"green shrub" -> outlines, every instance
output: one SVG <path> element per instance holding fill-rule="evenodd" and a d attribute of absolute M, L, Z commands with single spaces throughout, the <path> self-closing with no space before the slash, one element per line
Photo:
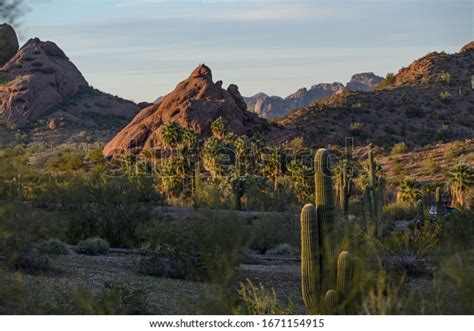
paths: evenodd
<path fill-rule="evenodd" d="M 76 248 L 76 250 L 79 254 L 92 255 L 105 255 L 109 252 L 110 248 L 109 244 L 104 240 L 99 238 L 92 238 L 94 239 L 89 239 L 83 240 L 79 242 Z"/>
<path fill-rule="evenodd" d="M 140 228 L 141 241 L 148 243 L 147 258 L 143 259 L 138 271 L 165 276 L 167 269 L 172 269 L 173 265 L 184 270 L 177 272 L 178 278 L 212 281 L 224 281 L 233 275 L 235 266 L 239 265 L 243 250 L 246 245 L 241 223 L 233 212 L 220 215 L 214 211 L 210 212 L 199 212 L 189 220 L 157 220 L 153 223 Z M 160 267 L 160 263 L 165 264 Z"/>
<path fill-rule="evenodd" d="M 265 254 L 269 250 L 281 244 L 287 243 L 294 247 L 299 247 L 300 243 L 299 230 L 299 222 L 292 218 L 290 214 L 284 215 L 269 214 L 253 221 L 246 229 L 248 233 L 247 237 L 250 238 L 250 248 L 261 254 Z"/>
<path fill-rule="evenodd" d="M 436 161 L 436 160 L 431 157 L 427 159 L 426 160 L 424 164 L 424 172 L 429 175 L 436 175 L 440 171 L 440 167 Z"/>
<path fill-rule="evenodd" d="M 15 269 L 28 274 L 33 274 L 33 275 L 49 271 L 51 270 L 51 261 L 47 256 L 43 255 L 33 252 L 23 252 L 16 255 L 12 258 L 10 262 Z"/>
<path fill-rule="evenodd" d="M 416 216 L 416 208 L 408 204 L 402 203 L 391 203 L 393 204 L 388 204 L 384 206 L 384 217 L 388 222 L 392 223 L 396 221 L 407 220 L 413 220 Z"/>
<path fill-rule="evenodd" d="M 388 73 L 383 81 L 377 85 L 377 88 L 385 88 L 390 86 L 394 83 L 395 79 L 395 75 L 392 73 Z"/>
<path fill-rule="evenodd" d="M 449 72 L 442 72 L 440 75 L 440 79 L 444 84 L 449 85 L 453 85 L 453 79 Z"/>
<path fill-rule="evenodd" d="M 266 252 L 267 255 L 280 255 L 293 256 L 297 254 L 298 252 L 294 247 L 286 243 L 282 243 L 274 247 Z"/>
<path fill-rule="evenodd" d="M 38 250 L 41 254 L 54 255 L 67 255 L 69 254 L 69 250 L 65 244 L 62 241 L 55 239 L 45 241 L 41 242 L 38 246 Z"/>
<path fill-rule="evenodd" d="M 161 245 L 153 251 L 140 259 L 138 267 L 138 273 L 150 276 L 154 276 L 175 279 L 198 280 L 205 272 L 199 257 L 197 254 L 185 254 L 172 246 L 166 245 Z"/>
<path fill-rule="evenodd" d="M 274 290 L 270 291 L 265 288 L 261 285 L 258 287 L 253 284 L 249 279 L 245 283 L 241 283 L 240 288 L 238 291 L 240 302 L 239 306 L 235 309 L 234 313 L 240 315 L 292 315 L 294 312 L 294 303 L 290 300 L 285 304 L 280 303 L 277 298 L 276 294 Z"/>
<path fill-rule="evenodd" d="M 408 148 L 404 141 L 396 144 L 392 147 L 392 149 L 390 153 L 391 155 L 395 155 L 403 153 L 406 153 L 408 150 Z"/>
<path fill-rule="evenodd" d="M 452 98 L 451 94 L 447 91 L 442 91 L 444 92 L 441 92 L 439 96 L 441 101 L 444 103 L 448 103 L 450 102 Z"/>
<path fill-rule="evenodd" d="M 354 136 L 360 136 L 361 133 L 363 128 L 363 124 L 359 122 L 354 122 L 350 124 L 349 129 L 349 133 L 353 135 Z"/>

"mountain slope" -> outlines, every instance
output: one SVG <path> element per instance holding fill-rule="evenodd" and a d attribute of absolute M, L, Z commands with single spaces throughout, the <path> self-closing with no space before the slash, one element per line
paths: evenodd
<path fill-rule="evenodd" d="M 34 130 L 35 133 L 51 131 L 61 131 L 66 139 L 75 132 L 91 130 L 96 132 L 99 136 L 110 131 L 116 131 L 125 125 L 138 111 L 138 106 L 131 102 L 101 92 L 90 87 L 80 72 L 59 47 L 53 42 L 44 42 L 36 38 L 28 41 L 0 70 L 0 123 L 12 127 Z"/>
<path fill-rule="evenodd" d="M 253 133 L 257 131 L 266 131 L 269 127 L 268 123 L 254 114 L 247 111 L 245 102 L 240 94 L 236 85 L 231 84 L 226 91 L 222 86 L 222 81 L 213 82 L 211 69 L 204 65 L 201 65 L 195 69 L 187 79 L 178 84 L 172 92 L 161 99 L 155 104 L 140 111 L 138 115 L 105 146 L 104 151 L 105 156 L 112 156 L 116 154 L 136 154 L 145 149 L 162 148 L 161 134 L 164 124 L 174 121 L 186 128 L 194 128 L 203 136 L 209 136 L 211 129 L 211 125 L 218 117 L 222 117 L 227 123 L 227 129 L 237 134 Z"/>
<path fill-rule="evenodd" d="M 367 92 L 347 92 L 318 101 L 298 112 L 291 114 L 278 123 L 288 129 L 300 132 L 307 142 L 314 145 L 345 144 L 345 137 L 353 137 L 356 144 L 361 145 L 371 142 L 388 146 L 401 141 L 414 146 L 422 146 L 439 142 L 474 137 L 474 93 L 471 86 L 471 74 L 474 70 L 474 48 L 465 46 L 462 51 L 454 54 L 438 53 L 431 53 L 400 70 L 391 80 L 383 82 L 384 87 Z"/>

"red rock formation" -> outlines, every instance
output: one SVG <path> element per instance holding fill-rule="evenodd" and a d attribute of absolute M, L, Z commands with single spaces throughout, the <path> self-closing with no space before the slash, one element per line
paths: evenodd
<path fill-rule="evenodd" d="M 37 119 L 65 98 L 75 95 L 79 90 L 81 86 L 88 86 L 82 75 L 58 46 L 51 42 L 42 42 L 38 39 L 31 39 L 24 45 L 8 63 L 3 66 L 2 70 L 4 75 L 10 79 L 6 84 L 0 85 L 0 121 L 14 123 L 19 126 L 25 125 L 30 121 Z"/>
<path fill-rule="evenodd" d="M 218 117 L 222 117 L 227 123 L 228 130 L 237 134 L 253 133 L 259 130 L 265 130 L 268 126 L 267 122 L 256 115 L 247 111 L 245 102 L 240 94 L 236 85 L 231 84 L 227 90 L 222 88 L 222 81 L 213 82 L 211 70 L 203 64 L 195 69 L 187 79 L 178 84 L 174 91 L 162 98 L 155 104 L 140 111 L 133 121 L 117 134 L 104 148 L 104 155 L 109 156 L 116 154 L 136 154 L 145 149 L 162 148 L 161 135 L 163 125 L 174 120 L 183 127 L 192 127 L 198 130 L 202 136 L 209 136 L 211 129 L 211 125 Z"/>

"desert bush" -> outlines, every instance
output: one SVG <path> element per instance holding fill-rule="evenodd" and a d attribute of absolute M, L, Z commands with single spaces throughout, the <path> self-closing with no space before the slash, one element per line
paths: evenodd
<path fill-rule="evenodd" d="M 299 247 L 299 223 L 289 214 L 282 217 L 275 214 L 269 214 L 256 220 L 253 220 L 251 224 L 246 227 L 247 237 L 250 238 L 250 248 L 264 255 L 268 250 L 277 246 L 280 244 L 288 243 L 294 247 Z"/>
<path fill-rule="evenodd" d="M 98 313 L 108 315 L 139 315 L 150 314 L 149 308 L 147 306 L 148 299 L 147 298 L 147 292 L 142 289 L 138 289 L 115 282 L 107 283 L 97 299 L 92 300 L 96 305 L 94 314 Z"/>
<path fill-rule="evenodd" d="M 403 153 L 406 153 L 408 150 L 408 148 L 404 141 L 396 144 L 392 147 L 392 149 L 390 153 L 391 155 L 395 155 Z"/>
<path fill-rule="evenodd" d="M 90 238 L 92 239 L 88 239 L 80 241 L 77 245 L 76 250 L 79 254 L 92 255 L 105 255 L 109 252 L 110 248 L 109 244 L 104 240 L 99 238 Z"/>
<path fill-rule="evenodd" d="M 441 236 L 441 245 L 445 251 L 453 254 L 462 251 L 466 251 L 472 248 L 472 243 L 474 239 L 474 212 L 471 210 L 464 210 L 464 211 L 455 213 L 446 217 L 443 222 L 444 229 Z"/>
<path fill-rule="evenodd" d="M 404 203 L 397 202 L 389 204 L 384 206 L 384 217 L 390 224 L 396 221 L 405 220 L 413 220 L 416 216 L 416 209 L 414 206 Z"/>
<path fill-rule="evenodd" d="M 57 239 L 49 239 L 51 240 L 44 241 L 39 243 L 38 247 L 38 251 L 42 254 L 53 255 L 67 255 L 69 254 L 69 250 L 65 244 L 61 241 Z"/>
<path fill-rule="evenodd" d="M 434 158 L 431 157 L 425 160 L 423 169 L 425 173 L 425 174 L 432 175 L 437 175 L 440 170 L 440 167 Z"/>
<path fill-rule="evenodd" d="M 30 251 L 32 252 L 21 252 L 15 255 L 10 259 L 10 263 L 13 268 L 24 273 L 31 274 L 35 275 L 36 274 L 47 272 L 51 270 L 51 261 L 47 256 L 39 254 L 36 252 Z"/>
<path fill-rule="evenodd" d="M 454 142 L 452 143 L 447 145 L 445 151 L 444 156 L 447 161 L 452 162 L 458 157 L 462 154 L 463 150 L 462 142 Z"/>
<path fill-rule="evenodd" d="M 280 303 L 277 298 L 276 294 L 274 290 L 270 291 L 263 287 L 263 285 L 255 286 L 249 279 L 245 283 L 241 283 L 238 292 L 240 301 L 234 312 L 235 314 L 242 315 L 292 315 L 294 312 L 294 303 L 290 300 L 285 304 Z"/>
<path fill-rule="evenodd" d="M 434 254 L 439 245 L 442 229 L 443 226 L 435 223 L 418 227 L 414 227 L 400 233 L 394 232 L 383 242 L 385 250 L 389 255 L 400 256 L 404 256 L 421 257 Z"/>
<path fill-rule="evenodd" d="M 293 256 L 297 254 L 298 252 L 294 247 L 286 243 L 282 243 L 274 247 L 266 252 L 267 255 L 282 255 Z"/>
<path fill-rule="evenodd" d="M 83 168 L 84 158 L 83 153 L 69 151 L 71 152 L 60 153 L 48 159 L 46 166 L 48 169 L 52 169 L 62 171 L 75 171 L 79 170 Z"/>
<path fill-rule="evenodd" d="M 444 91 L 439 94 L 439 96 L 440 100 L 444 103 L 448 103 L 450 102 L 452 98 L 451 94 L 447 91 Z"/>
<path fill-rule="evenodd" d="M 65 187 L 59 190 L 59 199 L 64 209 L 68 211 L 69 219 L 66 234 L 69 242 L 74 243 L 92 237 L 100 237 L 106 239 L 113 247 L 132 247 L 138 245 L 138 238 L 136 232 L 138 227 L 151 221 L 152 203 L 160 204 L 161 196 L 156 192 L 150 179 L 144 178 L 93 178 L 88 182 L 78 179 L 76 183 L 71 182 Z"/>
<path fill-rule="evenodd" d="M 447 85 L 452 85 L 453 83 L 453 79 L 450 73 L 448 72 L 443 72 L 440 74 L 440 78 L 441 82 L 442 82 Z"/>
<path fill-rule="evenodd" d="M 395 79 L 395 75 L 392 73 L 388 73 L 383 81 L 377 85 L 377 88 L 385 88 L 390 86 L 394 83 Z"/>
<path fill-rule="evenodd" d="M 360 136 L 361 132 L 363 128 L 363 124 L 359 122 L 354 122 L 350 124 L 349 129 L 349 133 L 354 136 Z"/>
<path fill-rule="evenodd" d="M 363 295 L 362 314 L 373 315 L 393 315 L 406 313 L 409 307 L 410 297 L 401 292 L 406 280 L 403 276 L 397 279 L 397 278 L 390 275 L 381 268 L 380 268 L 377 274 L 371 281 L 367 291 L 365 291 Z"/>
<path fill-rule="evenodd" d="M 461 297 L 465 312 L 472 312 L 474 308 L 474 273 L 472 272 L 474 265 L 472 261 L 472 250 L 470 251 L 464 251 L 454 254 L 443 261 L 441 268 L 442 272 L 448 276 L 454 283 Z"/>
<path fill-rule="evenodd" d="M 55 227 L 62 228 L 61 223 L 58 223 L 54 214 L 47 214 L 42 211 L 36 211 L 22 204 L 0 204 L 0 254 L 3 258 L 0 263 L 4 262 L 6 267 L 16 269 L 28 273 L 38 273 L 50 270 L 50 265 L 49 260 L 46 256 L 39 254 L 36 248 L 36 244 L 48 237 L 56 237 L 61 231 Z"/>
<path fill-rule="evenodd" d="M 201 212 L 188 221 L 157 220 L 153 223 L 142 227 L 140 231 L 142 242 L 148 243 L 148 257 L 142 260 L 141 271 L 151 270 L 150 272 L 161 273 L 160 269 L 152 264 L 162 261 L 172 264 L 174 259 L 185 266 L 184 271 L 186 279 L 205 280 L 220 282 L 226 282 L 233 274 L 234 268 L 239 262 L 246 243 L 240 222 L 234 213 L 218 216 L 215 211 L 211 212 Z"/>

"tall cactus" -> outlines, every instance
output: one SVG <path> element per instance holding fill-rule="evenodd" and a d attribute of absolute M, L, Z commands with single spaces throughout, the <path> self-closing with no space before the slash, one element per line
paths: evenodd
<path fill-rule="evenodd" d="M 380 176 L 377 179 L 376 170 L 377 165 L 374 158 L 373 150 L 370 150 L 368 156 L 368 185 L 365 189 L 363 198 L 365 215 L 368 232 L 373 234 L 380 238 L 383 236 L 384 225 L 383 216 L 384 195 L 385 187 L 385 181 L 384 177 Z"/>
<path fill-rule="evenodd" d="M 335 221 L 335 210 L 332 181 L 332 176 L 330 167 L 329 152 L 325 149 L 320 149 L 316 154 L 314 162 L 315 180 L 315 205 L 317 213 L 317 220 L 319 233 L 320 255 L 323 259 L 329 261 L 334 260 L 335 248 L 332 236 L 333 229 Z M 330 285 L 333 281 L 335 277 L 335 271 L 332 263 L 325 263 L 323 260 L 322 267 L 322 271 L 326 276 L 322 284 L 324 292 L 330 289 Z"/>
<path fill-rule="evenodd" d="M 349 176 L 348 171 L 348 166 L 347 162 L 344 162 L 342 170 L 339 175 L 338 187 L 337 191 L 339 195 L 339 203 L 342 211 L 345 218 L 347 218 L 348 214 L 349 198 L 350 200 L 352 189 L 352 182 Z"/>
<path fill-rule="evenodd" d="M 315 160 L 315 178 L 316 206 L 309 204 L 304 206 L 301 212 L 301 281 L 303 301 L 311 314 L 326 313 L 333 314 L 343 312 L 348 303 L 355 297 L 352 285 L 354 276 L 354 262 L 350 253 L 342 252 L 336 262 L 334 258 L 335 248 L 331 231 L 334 225 L 334 204 L 328 152 L 323 149 L 318 151 Z"/>
<path fill-rule="evenodd" d="M 318 220 L 316 210 L 313 204 L 306 204 L 301 211 L 300 223 L 301 221 L 301 272 L 302 292 L 303 300 L 310 313 L 313 314 L 319 313 L 317 308 L 319 304 L 321 285 L 321 258 L 319 234 Z"/>
<path fill-rule="evenodd" d="M 376 195 L 377 201 L 376 205 L 377 205 L 377 235 L 378 239 L 383 237 L 384 223 L 383 213 L 384 199 L 385 185 L 385 180 L 383 176 L 380 176 L 378 180 L 377 190 Z"/>

